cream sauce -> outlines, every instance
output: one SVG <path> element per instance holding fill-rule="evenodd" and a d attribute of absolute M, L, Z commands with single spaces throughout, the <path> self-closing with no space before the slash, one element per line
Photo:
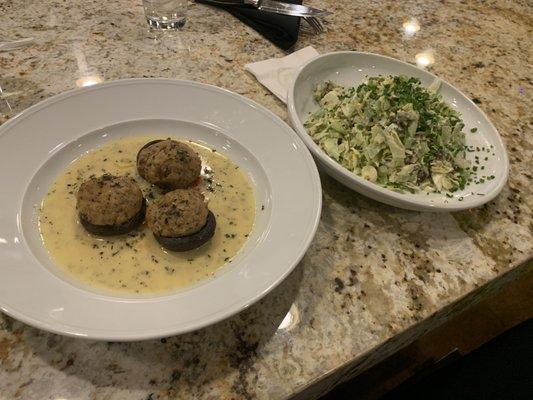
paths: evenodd
<path fill-rule="evenodd" d="M 148 203 L 161 196 L 161 192 L 142 179 L 136 171 L 136 153 L 146 142 L 160 138 L 147 136 L 120 139 L 93 150 L 79 157 L 56 180 L 43 200 L 39 212 L 39 229 L 45 246 L 56 265 L 74 279 L 91 286 L 110 291 L 147 294 L 171 291 L 192 285 L 213 275 L 221 267 L 232 260 L 245 243 L 254 223 L 255 213 L 255 202 L 251 185 L 245 173 L 227 157 L 198 144 L 188 142 L 202 158 L 202 191 L 208 201 L 209 208 L 216 216 L 217 227 L 213 238 L 201 248 L 182 253 L 166 251 L 157 242 L 145 224 L 126 235 L 104 238 L 92 236 L 86 232 L 79 222 L 76 207 L 76 195 L 79 185 L 92 175 L 100 176 L 105 173 L 132 176 L 140 186 Z"/>

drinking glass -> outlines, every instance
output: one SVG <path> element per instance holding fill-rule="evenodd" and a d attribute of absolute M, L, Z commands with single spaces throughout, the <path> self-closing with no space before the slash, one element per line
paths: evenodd
<path fill-rule="evenodd" d="M 145 15 L 148 23 L 151 28 L 173 30 L 181 28 L 186 24 L 187 0 L 143 0 L 143 6 L 145 11 Z"/>

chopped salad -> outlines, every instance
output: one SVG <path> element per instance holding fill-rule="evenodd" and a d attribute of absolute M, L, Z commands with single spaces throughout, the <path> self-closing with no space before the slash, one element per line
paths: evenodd
<path fill-rule="evenodd" d="M 438 93 L 442 82 L 436 80 L 426 89 L 417 78 L 390 75 L 371 77 L 357 87 L 342 87 L 329 80 L 318 85 L 314 91 L 314 99 L 320 106 L 318 110 L 310 114 L 304 125 L 315 142 L 333 159 L 344 167 L 367 180 L 399 192 L 453 192 L 464 188 L 471 179 L 471 166 L 465 155 L 465 143 L 464 124 L 459 113 L 446 104 Z"/>

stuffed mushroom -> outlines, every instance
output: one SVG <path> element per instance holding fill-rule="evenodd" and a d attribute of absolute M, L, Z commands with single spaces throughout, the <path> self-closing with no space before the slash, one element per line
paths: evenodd
<path fill-rule="evenodd" d="M 77 193 L 77 209 L 82 226 L 90 233 L 103 236 L 124 234 L 134 229 L 143 222 L 146 211 L 146 203 L 141 190 L 133 178 L 126 176 L 114 176 L 106 174 L 99 177 L 94 177 L 82 183 Z"/>
<path fill-rule="evenodd" d="M 164 247 L 173 251 L 187 251 L 201 246 L 211 239 L 214 234 L 216 226 L 216 221 L 214 215 L 208 208 L 203 195 L 197 189 L 178 189 L 167 193 L 159 199 L 149 205 L 147 212 L 147 225 L 152 231 L 157 241 Z"/>
<path fill-rule="evenodd" d="M 201 173 L 201 160 L 197 153 L 189 146 L 184 143 L 169 139 L 151 141 L 141 148 L 137 155 L 137 168 L 140 176 L 149 182 L 166 190 L 181 189 L 190 187 L 196 182 Z"/>

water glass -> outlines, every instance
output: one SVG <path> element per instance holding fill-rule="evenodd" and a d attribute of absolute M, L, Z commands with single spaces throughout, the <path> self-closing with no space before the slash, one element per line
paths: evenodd
<path fill-rule="evenodd" d="M 163 29 L 172 30 L 181 28 L 186 24 L 187 0 L 143 0 L 143 5 L 147 21 L 150 27 L 156 29 Z"/>

